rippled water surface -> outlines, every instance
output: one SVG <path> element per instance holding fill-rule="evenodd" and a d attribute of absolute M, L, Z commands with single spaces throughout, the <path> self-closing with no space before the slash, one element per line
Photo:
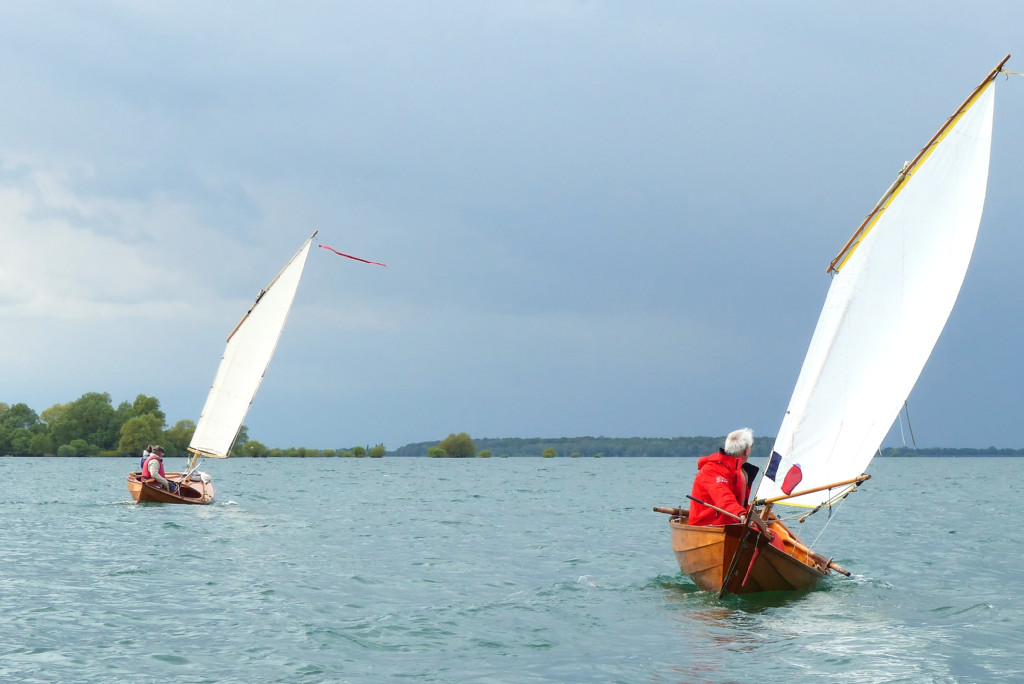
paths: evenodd
<path fill-rule="evenodd" d="M 817 515 L 797 531 L 809 542 L 822 532 L 815 548 L 854 572 L 853 578 L 834 577 L 816 592 L 715 600 L 679 574 L 669 543 L 667 516 L 651 512 L 652 505 L 680 505 L 696 471 L 693 459 L 234 459 L 206 464 L 217 486 L 218 501 L 206 507 L 133 504 L 123 481 L 134 460 L 0 458 L 0 682 L 364 682 L 393 680 L 431 682 L 737 682 L 835 679 L 850 682 L 975 682 L 1024 680 L 1024 582 L 1021 526 L 1016 521 L 1024 482 L 1024 459 L 876 459 L 872 481 L 846 502 L 831 522 Z"/>

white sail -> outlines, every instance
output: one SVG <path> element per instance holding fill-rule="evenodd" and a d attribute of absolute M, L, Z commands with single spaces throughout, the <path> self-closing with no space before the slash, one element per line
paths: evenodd
<path fill-rule="evenodd" d="M 973 251 L 983 209 L 988 175 L 994 103 L 994 75 L 997 69 L 905 172 L 906 177 L 880 204 L 870 222 L 833 265 L 835 273 L 768 464 L 757 491 L 757 498 L 781 496 L 786 475 L 792 477 L 784 492 L 801 491 L 854 478 L 864 472 L 900 412 L 933 349 L 958 296 Z M 783 502 L 791 505 L 818 506 L 842 490 L 820 491 Z"/>
<path fill-rule="evenodd" d="M 206 456 L 221 458 L 227 457 L 274 353 L 294 298 L 315 232 L 260 295 L 228 338 L 226 347 L 191 442 L 189 448 Z"/>

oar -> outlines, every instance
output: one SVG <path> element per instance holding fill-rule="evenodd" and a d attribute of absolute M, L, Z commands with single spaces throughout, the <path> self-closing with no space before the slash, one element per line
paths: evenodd
<path fill-rule="evenodd" d="M 733 519 L 738 522 L 742 522 L 743 518 L 716 506 L 698 499 L 688 494 L 687 498 L 701 504 Z"/>
<path fill-rule="evenodd" d="M 732 513 L 708 503 L 687 494 L 687 498 L 710 508 L 739 522 L 742 522 L 742 518 Z M 681 516 L 683 511 L 679 508 L 653 507 L 653 511 L 671 515 L 676 517 Z"/>

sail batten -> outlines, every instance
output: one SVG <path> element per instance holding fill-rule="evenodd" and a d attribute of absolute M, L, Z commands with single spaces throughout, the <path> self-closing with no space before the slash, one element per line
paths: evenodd
<path fill-rule="evenodd" d="M 902 173 L 830 266 L 833 278 L 757 496 L 764 499 L 782 495 L 787 477 L 804 489 L 853 477 L 865 472 L 922 371 L 957 299 L 972 255 L 984 204 L 988 175 L 997 67 Z M 830 492 L 824 491 L 785 502 L 814 507 L 828 500 Z"/>
<path fill-rule="evenodd" d="M 224 352 L 192 439 L 189 448 L 205 457 L 226 458 L 235 440 L 276 348 L 293 302 L 315 232 L 270 283 L 257 297 L 252 306 L 228 337 Z"/>

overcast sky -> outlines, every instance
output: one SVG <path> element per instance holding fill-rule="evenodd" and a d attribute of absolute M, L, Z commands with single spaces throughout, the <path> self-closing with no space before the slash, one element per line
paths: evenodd
<path fill-rule="evenodd" d="M 1009 69 L 1024 71 L 1024 3 L 894 2 L 371 2 L 31 2 L 5 1 L 0 24 L 0 403 L 25 402 L 37 412 L 94 391 L 110 393 L 115 405 L 141 393 L 158 397 L 170 423 L 198 418 L 228 334 L 257 293 L 316 228 L 320 243 L 389 265 L 386 270 L 313 250 L 279 349 L 246 421 L 250 436 L 268 445 L 328 448 L 435 440 L 463 430 L 474 437 L 647 436 L 720 435 L 747 424 L 760 436 L 777 432 L 828 286 L 826 267 L 901 168 L 1007 52 Z M 910 400 L 911 425 L 919 446 L 1022 447 L 1024 239 L 1024 78 L 999 79 L 989 193 L 975 256 L 957 307 Z"/>

